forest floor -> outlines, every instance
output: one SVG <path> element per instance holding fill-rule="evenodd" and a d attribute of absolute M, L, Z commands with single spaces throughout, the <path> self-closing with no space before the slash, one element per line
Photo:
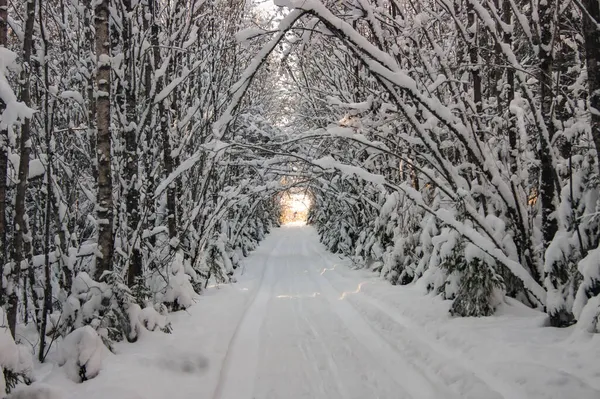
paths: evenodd
<path fill-rule="evenodd" d="M 34 386 L 52 390 L 61 398 L 112 399 L 313 399 L 430 398 L 451 399 L 600 398 L 600 337 L 573 330 L 544 327 L 545 315 L 511 300 L 501 306 L 495 316 L 484 318 L 453 318 L 448 315 L 449 302 L 423 293 L 419 287 L 393 286 L 365 270 L 352 270 L 348 261 L 326 251 L 313 228 L 293 226 L 277 229 L 243 262 L 235 284 L 209 288 L 189 310 L 171 315 L 173 334 L 145 333 L 137 343 L 117 345 L 118 354 L 106 358 L 99 376 L 82 384 L 72 383 L 58 366 L 45 365 L 37 371 L 38 381 Z"/>

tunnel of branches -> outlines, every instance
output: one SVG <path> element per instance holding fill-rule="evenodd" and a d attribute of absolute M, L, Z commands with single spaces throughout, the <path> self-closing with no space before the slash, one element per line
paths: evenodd
<path fill-rule="evenodd" d="M 548 312 L 551 325 L 563 327 L 580 321 L 588 331 L 597 331 L 600 285 L 599 153 L 600 149 L 600 42 L 597 4 L 570 2 L 557 13 L 558 2 L 551 0 L 531 6 L 510 0 L 352 1 L 280 0 L 274 8 L 262 9 L 237 1 L 160 0 L 97 2 L 32 1 L 1 8 L 2 12 L 0 80 L 2 86 L 4 151 L 0 161 L 9 177 L 0 188 L 2 265 L 27 265 L 5 268 L 6 288 L 2 294 L 13 336 L 17 320 L 34 321 L 40 330 L 63 336 L 93 320 L 79 309 L 102 314 L 112 340 L 137 339 L 127 324 L 126 304 L 152 302 L 167 310 L 185 309 L 210 282 L 233 282 L 235 269 L 272 229 L 283 224 L 310 224 L 330 251 L 348 256 L 357 268 L 368 268 L 397 285 L 420 284 L 426 291 L 452 301 L 450 312 L 457 316 L 488 316 L 505 296 Z M 106 297 L 104 301 L 93 301 L 92 288 Z M 5 86 L 19 94 L 11 97 Z"/>
<path fill-rule="evenodd" d="M 288 172 L 274 171 L 274 177 L 288 189 L 278 196 L 309 208 L 307 222 L 315 226 L 328 249 L 350 256 L 358 267 L 370 267 L 394 284 L 422 283 L 428 290 L 454 302 L 449 312 L 462 316 L 493 315 L 499 293 L 547 311 L 553 326 L 566 326 L 575 322 L 589 298 L 599 293 L 600 286 L 590 269 L 597 268 L 598 224 L 596 216 L 598 173 L 598 126 L 593 114 L 574 135 L 576 112 L 572 98 L 544 90 L 549 83 L 568 84 L 577 78 L 554 76 L 564 61 L 582 54 L 582 47 L 557 50 L 554 66 L 548 69 L 544 52 L 540 50 L 547 39 L 544 24 L 535 25 L 539 36 L 528 37 L 538 59 L 533 62 L 527 59 L 531 52 L 515 45 L 531 34 L 525 17 L 507 3 L 501 9 L 497 4 L 468 1 L 460 7 L 434 1 L 431 12 L 419 5 L 391 2 L 379 8 L 363 2 L 353 6 L 294 1 L 284 4 L 292 10 L 273 32 L 241 31 L 242 40 L 257 40 L 266 35 L 259 53 L 235 86 L 229 110 L 236 111 L 256 81 L 260 85 L 279 67 L 279 108 L 271 122 L 283 131 L 264 144 L 268 168 L 282 161 Z M 594 49 L 585 52 L 589 68 Z M 224 134 L 229 126 L 226 122 L 218 125 Z M 589 86 L 595 84 L 588 68 Z"/>

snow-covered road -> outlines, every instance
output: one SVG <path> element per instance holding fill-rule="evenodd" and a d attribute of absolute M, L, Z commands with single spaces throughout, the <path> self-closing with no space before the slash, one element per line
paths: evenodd
<path fill-rule="evenodd" d="M 258 268 L 263 264 L 260 283 L 234 335 L 223 366 L 215 399 L 292 398 L 352 399 L 377 398 L 412 398 L 416 399 L 487 398 L 523 399 L 533 397 L 539 392 L 541 397 L 569 397 L 575 392 L 586 398 L 600 398 L 600 382 L 580 379 L 575 371 L 558 370 L 542 364 L 528 363 L 534 360 L 516 354 L 521 364 L 513 365 L 523 373 L 514 379 L 499 375 L 498 368 L 510 371 L 510 363 L 488 367 L 483 362 L 489 356 L 484 352 L 471 359 L 463 350 L 472 350 L 473 346 L 454 345 L 443 324 L 450 321 L 445 309 L 439 316 L 438 332 L 406 316 L 406 309 L 395 307 L 373 294 L 396 291 L 397 299 L 401 299 L 404 288 L 394 288 L 385 282 L 375 280 L 367 273 L 347 270 L 348 262 L 324 250 L 314 229 L 289 227 L 278 230 L 262 245 L 259 263 L 252 259 L 248 267 Z M 413 292 L 408 301 L 401 305 L 418 311 L 418 299 L 427 304 L 432 300 Z M 553 383 L 557 385 L 549 393 L 542 384 Z M 497 350 L 508 343 L 499 341 Z M 487 325 L 493 318 L 478 322 Z M 465 339 L 469 332 L 466 328 L 462 335 Z M 544 329 L 537 327 L 542 335 Z"/>
<path fill-rule="evenodd" d="M 178 398 L 235 399 L 284 399 L 457 398 L 490 399 L 561 398 L 600 399 L 599 337 L 575 336 L 572 329 L 561 330 L 542 327 L 544 315 L 512 301 L 502 307 L 494 317 L 477 319 L 453 319 L 448 316 L 448 302 L 424 294 L 416 287 L 395 287 L 366 271 L 349 270 L 347 261 L 326 251 L 311 227 L 284 227 L 273 232 L 249 258 L 245 259 L 238 283 L 208 290 L 189 311 L 174 314 L 174 334 L 149 333 L 137 343 L 119 345 L 120 354 L 109 358 L 97 378 L 80 385 L 66 383 L 59 370 L 46 370 L 45 381 L 53 385 L 62 385 L 70 397 L 130 399 Z"/>
<path fill-rule="evenodd" d="M 290 398 L 424 398 L 449 398 L 447 391 L 440 382 L 418 369 L 377 331 L 346 298 L 350 293 L 336 291 L 325 274 L 336 266 L 335 261 L 322 252 L 314 232 L 307 228 L 286 228 L 273 236 L 263 247 L 267 252 L 261 283 L 234 336 L 226 358 L 215 399 Z"/>

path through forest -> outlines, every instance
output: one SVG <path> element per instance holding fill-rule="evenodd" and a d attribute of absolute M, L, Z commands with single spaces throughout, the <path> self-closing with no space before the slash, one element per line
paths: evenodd
<path fill-rule="evenodd" d="M 453 319 L 448 316 L 448 303 L 423 294 L 418 287 L 395 287 L 365 271 L 350 270 L 348 261 L 325 251 L 312 227 L 284 227 L 274 231 L 249 258 L 245 259 L 236 284 L 210 288 L 189 311 L 173 314 L 174 334 L 149 333 L 137 343 L 119 345 L 119 355 L 109 357 L 99 377 L 80 385 L 69 384 L 57 369 L 46 371 L 45 381 L 70 387 L 67 397 L 132 399 L 136 398 L 293 399 L 439 398 L 508 399 L 576 397 L 582 399 L 600 397 L 600 373 L 595 363 L 600 351 L 596 337 L 588 344 L 568 344 L 571 330 L 542 327 L 544 315 L 512 301 L 504 305 L 493 318 Z"/>

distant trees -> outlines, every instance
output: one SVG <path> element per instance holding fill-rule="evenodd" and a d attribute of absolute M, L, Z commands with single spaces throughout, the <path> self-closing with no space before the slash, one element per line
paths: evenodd
<path fill-rule="evenodd" d="M 470 0 L 463 2 L 395 2 L 324 3 L 316 1 L 284 1 L 279 4 L 307 14 L 290 31 L 286 53 L 288 94 L 297 105 L 293 124 L 300 140 L 308 142 L 303 158 L 323 157 L 312 171 L 321 177 L 310 180 L 315 199 L 310 218 L 331 250 L 354 256 L 358 265 L 368 265 L 398 285 L 417 282 L 453 301 L 453 314 L 471 316 L 492 314 L 502 294 L 514 297 L 529 305 L 546 309 L 554 326 L 567 326 L 578 320 L 584 306 L 597 307 L 598 265 L 592 258 L 600 240 L 598 217 L 598 155 L 596 143 L 596 48 L 590 45 L 597 36 L 597 3 L 571 4 L 559 10 L 556 2 L 513 3 Z M 589 317 L 579 325 L 591 331 L 598 331 L 597 321 Z M 299 133 L 313 130 L 302 140 Z"/>
<path fill-rule="evenodd" d="M 22 324 L 34 322 L 42 343 L 34 349 L 42 362 L 54 342 L 82 326 L 91 326 L 107 345 L 118 339 L 136 340 L 139 329 L 156 323 L 146 323 L 144 317 L 190 306 L 194 294 L 200 292 L 210 279 L 228 283 L 239 261 L 238 254 L 250 251 L 278 219 L 277 187 L 265 184 L 272 176 L 243 165 L 256 157 L 256 150 L 221 146 L 213 134 L 212 124 L 220 118 L 233 94 L 229 91 L 259 44 L 244 48 L 233 37 L 237 29 L 258 22 L 257 16 L 244 2 L 131 0 L 29 1 L 23 2 L 0 2 L 0 145 L 0 259 L 4 277 L 0 296 L 12 337 L 19 344 Z M 244 143 L 246 131 L 251 137 L 279 134 L 260 118 L 259 99 L 269 97 L 274 86 L 264 85 L 234 113 L 227 129 Z"/>
<path fill-rule="evenodd" d="M 598 200 L 600 196 L 600 101 L 598 5 L 595 1 L 567 3 L 463 0 L 326 2 L 314 0 L 282 0 L 289 14 L 275 25 L 240 1 L 152 0 L 48 1 L 0 2 L 0 265 L 3 269 L 0 297 L 12 338 L 19 344 L 19 326 L 32 322 L 41 337 L 37 356 L 42 360 L 54 341 L 88 325 L 108 344 L 119 339 L 135 340 L 147 317 L 187 307 L 209 281 L 230 282 L 241 255 L 247 254 L 278 220 L 280 193 L 291 187 L 300 187 L 312 196 L 311 220 L 327 246 L 382 274 L 394 284 L 417 283 L 453 302 L 451 313 L 464 316 L 490 315 L 504 295 L 546 310 L 554 327 L 576 323 L 587 331 L 598 331 L 600 281 Z M 26 379 L 25 370 L 13 370 L 17 378 Z M 87 327 L 77 335 L 95 334 Z"/>

